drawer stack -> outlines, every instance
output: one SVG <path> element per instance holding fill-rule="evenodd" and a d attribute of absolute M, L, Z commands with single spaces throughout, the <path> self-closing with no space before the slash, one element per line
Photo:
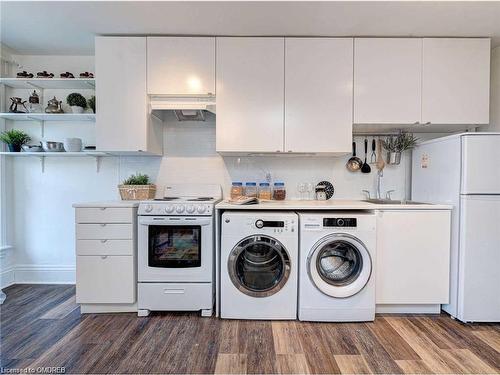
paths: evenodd
<path fill-rule="evenodd" d="M 76 303 L 94 305 L 109 304 L 134 304 L 136 300 L 137 279 L 136 274 L 136 259 L 137 205 L 131 202 L 129 205 L 121 204 L 107 206 L 102 204 L 76 205 Z M 107 309 L 101 307 L 98 311 L 105 312 Z"/>

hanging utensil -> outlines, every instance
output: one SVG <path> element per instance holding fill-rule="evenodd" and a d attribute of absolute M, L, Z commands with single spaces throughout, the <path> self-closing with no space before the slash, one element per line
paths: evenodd
<path fill-rule="evenodd" d="M 354 140 L 352 144 L 353 150 L 353 156 L 347 161 L 346 166 L 347 169 L 352 172 L 356 172 L 361 169 L 361 167 L 363 164 L 362 160 L 356 156 L 356 143 Z"/>
<path fill-rule="evenodd" d="M 376 159 L 377 161 L 375 150 L 376 152 L 376 142 L 375 138 L 372 139 L 371 150 L 372 150 L 370 160 L 370 164 L 374 165 L 376 163 Z"/>
<path fill-rule="evenodd" d="M 385 165 L 385 164 L 382 152 L 382 141 L 379 139 L 378 138 L 377 145 L 377 155 L 376 168 L 380 171 L 384 169 Z"/>
<path fill-rule="evenodd" d="M 361 171 L 363 173 L 370 173 L 371 171 L 371 169 L 368 163 L 367 162 L 368 146 L 368 142 L 367 138 L 365 138 L 364 143 L 365 156 L 363 166 L 362 164 Z"/>

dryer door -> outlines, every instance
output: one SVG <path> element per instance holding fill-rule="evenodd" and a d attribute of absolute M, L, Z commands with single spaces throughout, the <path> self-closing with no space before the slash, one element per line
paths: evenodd
<path fill-rule="evenodd" d="M 247 295 L 255 297 L 268 297 L 278 292 L 285 284 L 289 278 L 290 270 L 290 258 L 285 248 L 280 242 L 273 238 L 263 235 L 256 235 L 245 238 L 234 247 L 229 256 L 228 263 L 228 270 L 231 281 L 241 292 Z"/>
<path fill-rule="evenodd" d="M 309 276 L 314 285 L 323 293 L 329 296 L 339 298 L 346 298 L 354 295 L 361 291 L 367 283 L 371 275 L 372 269 L 372 261 L 369 253 L 364 244 L 357 238 L 347 234 L 335 234 L 324 238 L 317 243 L 311 251 L 308 257 L 307 264 Z"/>

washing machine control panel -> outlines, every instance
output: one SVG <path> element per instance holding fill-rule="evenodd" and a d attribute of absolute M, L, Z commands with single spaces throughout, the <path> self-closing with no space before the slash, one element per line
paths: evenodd
<path fill-rule="evenodd" d="M 355 218 L 349 217 L 351 218 L 324 218 L 323 221 L 323 227 L 357 227 L 357 219 Z"/>
<path fill-rule="evenodd" d="M 294 220 L 270 220 L 258 219 L 252 224 L 258 229 L 262 229 L 271 232 L 275 233 L 290 232 L 288 231 L 295 232 L 295 224 Z"/>

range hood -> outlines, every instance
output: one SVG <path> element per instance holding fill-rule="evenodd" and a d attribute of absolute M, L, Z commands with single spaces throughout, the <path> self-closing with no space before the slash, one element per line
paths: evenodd
<path fill-rule="evenodd" d="M 178 121 L 205 121 L 205 117 L 204 112 L 207 111 L 216 114 L 216 101 L 215 96 L 182 96 L 152 95 L 150 98 L 151 111 L 174 111 Z"/>

